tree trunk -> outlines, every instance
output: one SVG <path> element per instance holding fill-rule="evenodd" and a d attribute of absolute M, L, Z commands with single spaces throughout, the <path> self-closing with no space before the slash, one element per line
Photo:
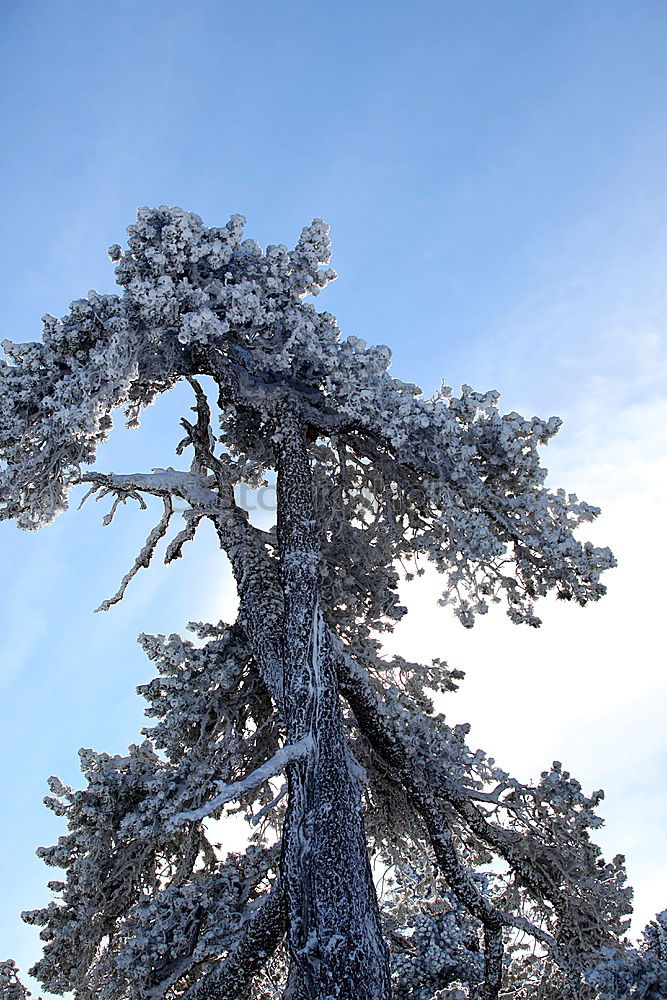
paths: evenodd
<path fill-rule="evenodd" d="M 300 983 L 298 993 L 314 1000 L 390 1000 L 389 954 L 382 936 L 380 917 L 364 833 L 360 783 L 355 774 L 341 710 L 333 652 L 318 600 L 318 551 L 310 466 L 305 428 L 287 401 L 281 409 L 277 432 L 278 472 L 278 526 L 284 603 L 284 699 L 288 743 L 310 736 L 313 748 L 305 759 L 293 762 L 288 769 L 289 804 L 284 826 L 281 870 L 287 898 L 288 942 L 292 966 L 291 983 Z"/>

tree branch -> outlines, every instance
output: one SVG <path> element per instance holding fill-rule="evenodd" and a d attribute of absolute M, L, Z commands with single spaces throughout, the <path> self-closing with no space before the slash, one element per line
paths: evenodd
<path fill-rule="evenodd" d="M 79 482 L 86 482 L 94 484 L 94 489 L 101 489 L 126 497 L 141 493 L 162 497 L 166 496 L 179 497 L 187 502 L 195 509 L 213 507 L 220 502 L 217 494 L 209 487 L 213 484 L 208 477 L 182 471 L 170 467 L 166 469 L 154 469 L 151 473 L 115 474 L 92 473 L 81 478 Z"/>
<path fill-rule="evenodd" d="M 170 496 L 163 497 L 164 512 L 159 522 L 149 534 L 144 545 L 136 559 L 134 565 L 122 579 L 119 589 L 113 597 L 104 601 L 95 611 L 105 611 L 122 600 L 128 584 L 141 568 L 147 568 L 150 564 L 156 548 L 161 538 L 166 534 L 173 511 L 173 506 Z"/>
<path fill-rule="evenodd" d="M 244 1000 L 248 997 L 252 979 L 274 952 L 285 933 L 286 921 L 283 888 L 278 876 L 269 893 L 244 923 L 238 944 L 221 962 L 218 966 L 197 982 L 181 996 L 180 1000 Z"/>
<path fill-rule="evenodd" d="M 558 886 L 557 875 L 544 847 L 540 852 L 539 860 L 542 871 L 536 872 L 521 843 L 524 838 L 519 834 L 488 822 L 483 813 L 468 797 L 467 791 L 453 779 L 437 761 L 423 758 L 421 763 L 428 767 L 428 788 L 451 805 L 475 835 L 511 864 L 518 877 L 535 895 L 538 900 L 548 899 L 556 906 L 566 910 L 570 908 Z M 384 712 L 379 698 L 368 678 L 338 640 L 337 645 L 339 669 L 341 673 L 341 689 L 349 702 L 362 730 L 375 750 L 396 770 L 401 773 L 401 780 L 418 794 L 420 780 L 415 769 L 414 748 L 409 748 L 389 717 Z M 531 847 L 538 848 L 537 843 L 531 843 Z"/>
<path fill-rule="evenodd" d="M 425 781 L 414 755 L 414 748 L 409 748 L 386 713 L 366 674 L 354 661 L 339 641 L 333 639 L 337 653 L 341 690 L 348 701 L 360 728 L 375 751 L 393 769 L 415 809 L 424 821 L 438 864 L 455 894 L 466 908 L 484 924 L 486 949 L 486 1000 L 496 997 L 499 989 L 502 964 L 502 925 L 508 922 L 504 913 L 494 907 L 482 895 L 458 860 L 446 816 L 438 802 L 438 796 L 450 803 L 473 832 L 510 863 L 517 876 L 539 900 L 547 898 L 556 905 L 562 921 L 571 909 L 570 903 L 546 871 L 536 871 L 521 850 L 518 835 L 488 823 L 481 811 L 468 800 L 460 786 L 434 761 L 428 761 L 430 779 Z M 566 973 L 568 969 L 559 952 L 552 949 L 555 960 Z M 552 939 L 541 932 L 540 941 L 550 944 Z"/>
<path fill-rule="evenodd" d="M 272 801 L 263 806 L 257 813 L 248 819 L 252 827 L 256 826 L 263 818 L 269 812 L 286 796 L 288 790 L 286 782 L 284 783 Z"/>
<path fill-rule="evenodd" d="M 228 802 L 239 797 L 257 787 L 284 770 L 287 764 L 307 756 L 313 745 L 312 737 L 307 735 L 293 744 L 282 747 L 267 761 L 244 778 L 231 784 L 222 786 L 220 792 L 211 800 L 200 808 L 179 813 L 170 818 L 167 825 L 169 829 L 175 829 L 187 822 L 200 820 L 214 813 Z"/>

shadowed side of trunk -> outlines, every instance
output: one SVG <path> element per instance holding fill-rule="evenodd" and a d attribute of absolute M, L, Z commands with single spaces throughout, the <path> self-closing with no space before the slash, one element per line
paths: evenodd
<path fill-rule="evenodd" d="M 308 757 L 289 766 L 289 802 L 283 833 L 282 875 L 287 898 L 288 938 L 296 994 L 315 1000 L 390 1000 L 388 952 L 382 937 L 379 910 L 366 846 L 359 783 L 348 744 L 340 705 L 334 657 L 318 600 L 317 545 L 310 470 L 305 428 L 287 402 L 281 410 L 278 431 L 278 524 L 285 609 L 284 632 L 284 697 L 288 743 L 310 735 L 313 745 Z"/>

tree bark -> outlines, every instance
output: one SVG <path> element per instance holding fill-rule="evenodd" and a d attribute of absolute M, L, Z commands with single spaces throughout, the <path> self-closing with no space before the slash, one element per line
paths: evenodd
<path fill-rule="evenodd" d="M 332 646 L 318 601 L 318 545 L 310 466 L 305 427 L 288 400 L 280 407 L 276 439 L 278 479 L 278 534 L 284 602 L 284 701 L 288 743 L 309 735 L 314 743 L 307 758 L 291 763 L 288 770 L 289 801 L 283 832 L 281 872 L 285 887 L 292 983 L 299 982 L 298 995 L 317 1000 L 390 1000 L 389 953 L 382 936 L 380 916 L 365 839 L 360 785 L 344 728 Z"/>

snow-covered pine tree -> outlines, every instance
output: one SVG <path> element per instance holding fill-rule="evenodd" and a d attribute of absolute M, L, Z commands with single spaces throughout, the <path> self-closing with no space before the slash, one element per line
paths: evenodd
<path fill-rule="evenodd" d="M 630 900 L 620 856 L 607 864 L 590 838 L 601 793 L 590 795 L 556 762 L 534 786 L 520 783 L 466 744 L 467 726 L 453 726 L 433 708 L 432 693 L 454 690 L 460 675 L 439 661 L 427 666 L 384 656 L 379 639 L 406 611 L 399 603 L 397 564 L 431 565 L 446 576 L 444 597 L 467 628 L 494 602 L 504 602 L 512 621 L 537 626 L 534 601 L 550 592 L 583 605 L 604 595 L 600 574 L 614 563 L 610 551 L 578 542 L 572 533 L 598 511 L 570 495 L 546 489 L 537 449 L 555 434 L 560 422 L 498 413 L 498 393 L 442 388 L 433 398 L 388 374 L 390 351 L 341 334 L 333 316 L 304 301 L 332 281 L 327 227 L 318 219 L 304 229 L 294 250 L 242 240 L 244 219 L 235 215 L 224 228 L 206 228 L 195 214 L 162 207 L 140 210 L 126 249 L 110 249 L 122 295 L 88 294 L 61 320 L 46 316 L 42 342 L 3 345 L 8 361 L 0 364 L 0 515 L 29 530 L 47 524 L 66 508 L 69 491 L 80 484 L 112 501 L 107 523 L 123 501 L 159 497 L 164 510 L 109 608 L 141 567 L 147 566 L 178 515 L 183 523 L 166 546 L 165 561 L 176 559 L 205 519 L 211 522 L 235 577 L 240 605 L 236 622 L 194 626 L 195 638 L 141 636 L 157 676 L 139 689 L 153 723 L 125 757 L 81 750 L 85 786 L 77 792 L 52 777 L 47 805 L 66 820 L 68 832 L 40 855 L 65 875 L 50 884 L 55 900 L 23 918 L 42 927 L 45 954 L 32 971 L 48 991 L 98 1000 L 285 998 L 300 1000 L 526 996 L 597 997 L 628 948 L 622 942 Z M 181 379 L 192 387 L 194 417 L 182 420 L 184 467 L 125 474 L 88 471 L 119 407 L 135 427 L 143 408 Z M 241 484 L 255 487 L 275 475 L 278 523 L 268 532 L 253 524 L 236 499 Z M 245 852 L 227 853 L 217 842 L 214 821 L 232 801 L 254 817 L 255 832 Z M 379 905 L 368 852 L 394 877 Z M 21 993 L 14 965 L 4 963 L 7 988 Z"/>

